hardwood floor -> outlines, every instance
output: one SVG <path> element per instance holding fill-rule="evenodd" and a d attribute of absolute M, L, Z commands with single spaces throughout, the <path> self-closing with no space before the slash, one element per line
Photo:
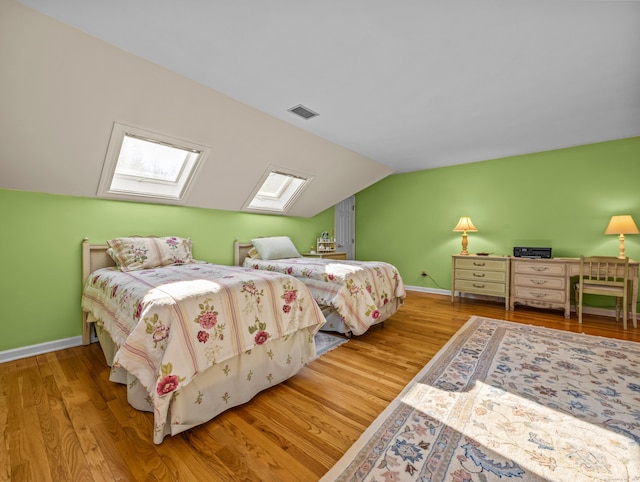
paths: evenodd
<path fill-rule="evenodd" d="M 389 320 L 310 363 L 293 378 L 260 394 L 247 404 L 227 411 L 209 422 L 175 437 L 167 437 L 161 445 L 152 444 L 152 414 L 137 411 L 128 405 L 124 387 L 108 381 L 108 370 L 98 343 L 0 364 L 0 429 L 0 480 L 5 481 L 223 481 L 234 480 L 313 481 L 319 479 L 342 455 L 384 408 L 467 320 L 472 314 L 565 330 L 640 342 L 640 330 L 631 327 L 625 332 L 613 319 L 586 315 L 580 328 L 575 317 L 566 321 L 560 312 L 520 308 L 506 313 L 503 304 L 465 299 L 452 304 L 448 296 L 409 292 L 405 305 Z"/>

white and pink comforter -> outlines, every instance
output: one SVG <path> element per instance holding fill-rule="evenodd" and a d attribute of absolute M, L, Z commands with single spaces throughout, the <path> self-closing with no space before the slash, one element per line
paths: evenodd
<path fill-rule="evenodd" d="M 264 260 L 247 257 L 244 261 L 245 267 L 291 275 L 305 282 L 317 302 L 321 305 L 332 306 L 340 315 L 343 321 L 351 330 L 354 335 L 361 335 L 371 326 L 378 322 L 381 308 L 395 299 L 404 300 L 406 296 L 405 288 L 401 277 L 394 265 L 379 261 L 347 261 L 316 258 L 295 258 L 276 260 Z"/>
<path fill-rule="evenodd" d="M 115 268 L 104 268 L 91 273 L 83 289 L 82 308 L 98 319 L 119 347 L 113 365 L 122 367 L 137 378 L 147 390 L 154 406 L 155 430 L 162 433 L 173 394 L 186 385 L 198 374 L 212 366 L 276 339 L 286 337 L 299 330 L 307 330 L 311 339 L 325 321 L 308 288 L 295 278 L 277 273 L 202 263 L 193 263 L 123 273 Z"/>

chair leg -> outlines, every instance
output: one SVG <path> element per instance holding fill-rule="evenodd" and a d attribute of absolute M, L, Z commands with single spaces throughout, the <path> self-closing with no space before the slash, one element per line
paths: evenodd
<path fill-rule="evenodd" d="M 628 317 L 628 307 L 627 296 L 626 291 L 622 299 L 623 309 L 623 329 L 627 331 Z"/>
<path fill-rule="evenodd" d="M 630 313 L 632 316 L 633 326 L 635 330 L 637 327 L 637 321 L 636 316 L 633 316 L 635 311 L 633 305 L 633 296 L 631 290 L 627 293 L 628 298 L 628 302 L 630 309 Z"/>
<path fill-rule="evenodd" d="M 578 293 L 578 299 L 576 302 L 576 306 L 578 313 L 578 318 L 579 324 L 582 324 L 582 311 L 583 293 L 582 288 L 583 287 L 579 286 Z"/>

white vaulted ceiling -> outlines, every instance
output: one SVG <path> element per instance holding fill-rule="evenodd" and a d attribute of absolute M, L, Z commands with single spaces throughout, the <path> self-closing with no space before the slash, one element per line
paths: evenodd
<path fill-rule="evenodd" d="M 374 172 L 363 184 L 374 182 L 392 172 L 405 172 L 554 149 L 640 135 L 640 2 L 528 0 L 441 1 L 379 0 L 248 0 L 244 1 L 166 0 L 19 0 L 23 4 L 83 32 L 194 81 L 293 126 L 363 157 Z M 321 115 L 305 121 L 286 110 L 300 103 Z M 339 181 L 339 199 L 366 187 L 359 183 L 343 187 Z"/>

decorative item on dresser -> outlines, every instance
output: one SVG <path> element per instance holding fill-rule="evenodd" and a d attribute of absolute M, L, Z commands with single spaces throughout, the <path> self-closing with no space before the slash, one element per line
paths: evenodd
<path fill-rule="evenodd" d="M 502 256 L 494 256 L 464 255 L 452 255 L 452 277 L 451 302 L 455 300 L 456 291 L 480 295 L 494 296 L 504 298 L 506 310 L 509 306 L 509 289 L 510 257 Z"/>
<path fill-rule="evenodd" d="M 469 216 L 462 216 L 459 220 L 457 225 L 453 229 L 454 232 L 462 232 L 462 248 L 461 255 L 467 255 L 469 254 L 467 249 L 468 245 L 468 240 L 467 231 L 472 232 L 477 232 L 478 230 L 473 224 Z"/>
<path fill-rule="evenodd" d="M 323 237 L 317 239 L 317 247 L 316 251 L 319 253 L 328 253 L 336 251 L 336 243 L 335 238 Z"/>

